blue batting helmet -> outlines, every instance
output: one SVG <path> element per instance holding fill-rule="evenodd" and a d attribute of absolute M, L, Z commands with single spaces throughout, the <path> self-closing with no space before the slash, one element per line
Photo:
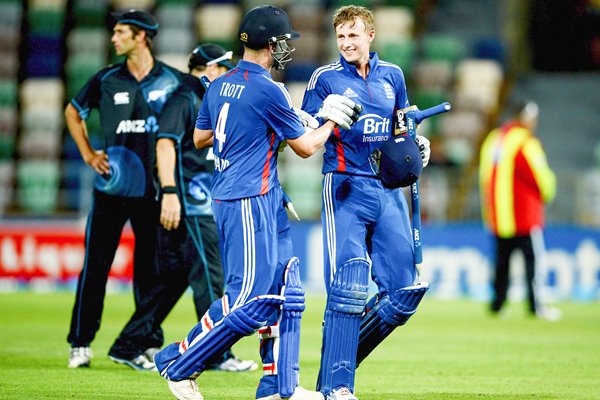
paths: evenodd
<path fill-rule="evenodd" d="M 289 39 L 299 38 L 300 34 L 292 30 L 291 23 L 287 14 L 282 9 L 268 5 L 254 7 L 246 14 L 241 22 L 239 32 L 239 39 L 248 47 L 256 50 L 264 47 L 269 43 L 274 41 L 274 38 L 280 37 L 287 34 Z"/>
<path fill-rule="evenodd" d="M 375 151 L 373 157 L 379 161 L 378 174 L 382 181 L 383 186 L 389 189 L 408 186 L 415 182 L 420 176 L 423 166 L 419 148 L 415 140 L 405 134 L 394 136 Z"/>

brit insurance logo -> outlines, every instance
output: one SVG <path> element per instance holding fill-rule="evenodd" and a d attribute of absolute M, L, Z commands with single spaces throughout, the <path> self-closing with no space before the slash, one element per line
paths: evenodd
<path fill-rule="evenodd" d="M 156 117 L 150 116 L 145 120 L 141 119 L 137 120 L 124 120 L 120 121 L 115 134 L 132 133 L 158 133 L 159 127 Z"/>
<path fill-rule="evenodd" d="M 367 142 L 386 141 L 389 135 L 391 119 L 386 117 L 382 117 L 377 114 L 372 113 L 361 116 L 358 120 L 358 122 L 363 121 L 363 142 Z"/>

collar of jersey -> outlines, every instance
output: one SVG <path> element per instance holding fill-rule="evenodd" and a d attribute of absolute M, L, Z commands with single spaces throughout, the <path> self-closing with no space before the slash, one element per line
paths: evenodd
<path fill-rule="evenodd" d="M 236 68 L 242 69 L 257 73 L 262 74 L 268 77 L 272 77 L 271 76 L 268 70 L 262 66 L 258 64 L 251 62 L 240 60 Z"/>
<path fill-rule="evenodd" d="M 369 62 L 370 66 L 370 70 L 369 74 L 367 78 L 377 71 L 377 68 L 379 63 L 378 54 L 375 52 L 369 52 L 370 58 Z M 346 70 L 350 72 L 354 76 L 360 77 L 360 75 L 358 74 L 356 66 L 347 62 L 341 54 L 340 57 L 340 62 Z"/>
<path fill-rule="evenodd" d="M 142 81 L 143 81 L 149 77 L 159 73 L 161 66 L 161 62 L 155 58 L 153 56 L 154 62 L 154 64 L 152 68 L 148 74 Z M 130 76 L 134 79 L 130 72 L 129 71 L 126 64 L 127 60 L 126 58 L 121 64 L 121 73 L 125 74 L 126 76 Z"/>

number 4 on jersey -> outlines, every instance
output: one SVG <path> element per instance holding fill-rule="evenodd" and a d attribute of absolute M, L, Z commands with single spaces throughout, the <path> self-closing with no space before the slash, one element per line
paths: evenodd
<path fill-rule="evenodd" d="M 219 114 L 215 129 L 215 140 L 217 140 L 219 145 L 219 154 L 223 150 L 223 146 L 226 139 L 225 128 L 228 115 L 229 107 L 229 103 L 225 102 L 219 113 Z"/>

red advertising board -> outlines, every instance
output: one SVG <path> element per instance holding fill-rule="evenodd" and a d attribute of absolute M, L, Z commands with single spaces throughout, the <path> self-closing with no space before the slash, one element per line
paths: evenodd
<path fill-rule="evenodd" d="M 60 222 L 52 223 L 16 223 L 4 224 L 0 221 L 0 278 L 15 278 L 27 281 L 36 278 L 47 278 L 60 281 L 69 280 L 78 276 L 83 266 L 85 255 L 85 227 L 77 222 L 67 223 Z M 130 280 L 132 275 L 133 267 L 134 238 L 130 228 L 126 227 L 123 232 L 119 246 L 110 273 L 111 278 Z"/>

